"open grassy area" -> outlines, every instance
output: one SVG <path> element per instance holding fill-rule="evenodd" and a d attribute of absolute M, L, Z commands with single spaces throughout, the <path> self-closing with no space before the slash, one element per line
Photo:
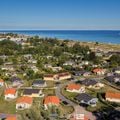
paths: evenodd
<path fill-rule="evenodd" d="M 16 106 L 16 100 L 6 101 L 5 101 L 3 97 L 0 97 L 0 113 L 16 114 L 14 113 L 16 113 L 16 109 L 15 104 Z"/>
<path fill-rule="evenodd" d="M 43 93 L 47 96 L 48 95 L 55 95 L 55 89 L 43 89 Z"/>

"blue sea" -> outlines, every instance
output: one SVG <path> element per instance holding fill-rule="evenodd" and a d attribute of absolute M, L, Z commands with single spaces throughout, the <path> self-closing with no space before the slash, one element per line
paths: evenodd
<path fill-rule="evenodd" d="M 80 41 L 93 42 L 108 43 L 120 44 L 120 30 L 17 30 L 15 31 L 0 31 L 1 32 L 10 32 L 22 34 L 34 36 L 37 35 L 41 37 L 46 37 L 53 38 L 64 39 L 73 40 Z"/>

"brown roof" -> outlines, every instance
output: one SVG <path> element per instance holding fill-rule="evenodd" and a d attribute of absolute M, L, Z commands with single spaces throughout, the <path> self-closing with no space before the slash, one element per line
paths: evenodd
<path fill-rule="evenodd" d="M 44 104 L 49 104 L 50 103 L 54 104 L 58 104 L 59 106 L 60 100 L 57 96 L 47 96 L 44 100 Z"/>
<path fill-rule="evenodd" d="M 111 98 L 112 100 L 112 98 L 116 99 L 120 99 L 120 92 L 113 92 L 109 91 L 111 92 L 106 92 L 105 98 L 106 97 L 107 98 Z"/>
<path fill-rule="evenodd" d="M 67 87 L 68 90 L 74 90 L 74 89 L 78 90 L 82 87 L 78 84 L 72 83 L 73 84 L 69 84 Z"/>
<path fill-rule="evenodd" d="M 32 104 L 33 100 L 33 98 L 26 96 L 22 96 L 24 97 L 21 97 L 17 99 L 17 103 L 25 103 Z"/>

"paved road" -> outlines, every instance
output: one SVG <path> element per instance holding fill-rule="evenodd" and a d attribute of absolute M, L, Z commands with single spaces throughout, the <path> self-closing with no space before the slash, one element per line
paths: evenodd
<path fill-rule="evenodd" d="M 83 114 L 89 118 L 91 120 L 96 120 L 96 118 L 92 113 L 85 110 L 85 108 L 84 108 L 79 105 L 68 99 L 64 96 L 61 94 L 61 89 L 68 84 L 72 83 L 76 81 L 78 80 L 76 80 L 74 81 L 69 81 L 63 84 L 61 84 L 57 87 L 56 91 L 56 95 L 60 97 L 59 98 L 63 101 L 66 101 L 68 104 L 74 108 L 74 112 L 70 115 L 74 115 L 73 116 L 77 114 Z"/>

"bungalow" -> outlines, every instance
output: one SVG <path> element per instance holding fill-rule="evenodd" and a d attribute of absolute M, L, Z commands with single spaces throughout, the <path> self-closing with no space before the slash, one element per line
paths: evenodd
<path fill-rule="evenodd" d="M 4 93 L 5 97 L 5 100 L 13 99 L 17 98 L 17 93 L 16 89 L 12 88 L 7 88 L 9 89 L 6 89 Z"/>
<path fill-rule="evenodd" d="M 97 102 L 98 100 L 98 99 L 93 97 L 90 95 L 86 93 L 82 93 L 78 95 L 75 97 L 75 101 L 76 100 L 80 103 L 86 104 L 94 107 L 94 105 L 95 107 Z"/>
<path fill-rule="evenodd" d="M 15 86 L 13 87 L 18 86 L 23 86 L 24 83 L 23 82 L 20 78 L 16 77 L 12 77 L 10 80 L 12 84 L 12 86 Z"/>
<path fill-rule="evenodd" d="M 68 85 L 67 84 L 66 91 L 70 92 L 83 93 L 85 92 L 85 87 L 80 86 L 79 84 L 72 83 Z"/>
<path fill-rule="evenodd" d="M 108 91 L 110 92 L 106 92 L 105 97 L 107 101 L 120 103 L 120 92 L 114 92 Z"/>
<path fill-rule="evenodd" d="M 33 98 L 27 96 L 23 96 L 23 97 L 18 98 L 16 104 L 16 109 L 21 110 L 28 109 L 32 106 L 33 100 Z"/>
<path fill-rule="evenodd" d="M 105 86 L 103 85 L 105 84 L 95 81 L 97 80 L 90 79 L 86 79 L 82 81 L 81 80 L 81 84 L 85 85 L 86 87 L 95 89 L 99 89 Z"/>
<path fill-rule="evenodd" d="M 70 79 L 72 77 L 70 73 L 68 72 L 64 72 L 66 73 L 61 73 L 57 74 L 58 78 L 58 80 L 63 80 Z"/>
<path fill-rule="evenodd" d="M 48 109 L 48 107 L 55 106 L 59 106 L 60 102 L 60 99 L 56 96 L 47 96 L 46 98 L 45 96 L 44 103 L 43 102 L 45 109 Z"/>
<path fill-rule="evenodd" d="M 72 77 L 70 73 L 66 72 L 65 73 L 51 74 L 45 75 L 43 79 L 46 80 L 56 81 L 70 79 Z"/>
<path fill-rule="evenodd" d="M 33 80 L 32 86 L 35 87 L 46 87 L 47 86 L 46 81 L 42 80 L 35 80 L 34 82 Z"/>
<path fill-rule="evenodd" d="M 92 72 L 98 75 L 104 75 L 106 70 L 105 69 L 95 68 L 95 70 L 94 68 Z"/>
<path fill-rule="evenodd" d="M 75 71 L 72 73 L 76 76 L 89 76 L 91 73 L 87 71 L 83 70 L 79 71 Z"/>
<path fill-rule="evenodd" d="M 0 87 L 4 86 L 4 82 L 1 78 L 0 81 Z"/>
<path fill-rule="evenodd" d="M 113 75 L 105 77 L 106 80 L 110 82 L 114 82 L 115 83 L 120 84 L 120 75 L 116 75 L 118 74 L 114 75 Z"/>
<path fill-rule="evenodd" d="M 43 97 L 45 95 L 41 93 L 43 92 L 39 89 L 25 89 L 23 92 L 23 96 L 34 97 Z"/>
<path fill-rule="evenodd" d="M 52 74 L 48 74 L 43 76 L 45 77 L 43 79 L 45 80 L 49 80 L 54 81 L 56 77 L 56 75 Z"/>

